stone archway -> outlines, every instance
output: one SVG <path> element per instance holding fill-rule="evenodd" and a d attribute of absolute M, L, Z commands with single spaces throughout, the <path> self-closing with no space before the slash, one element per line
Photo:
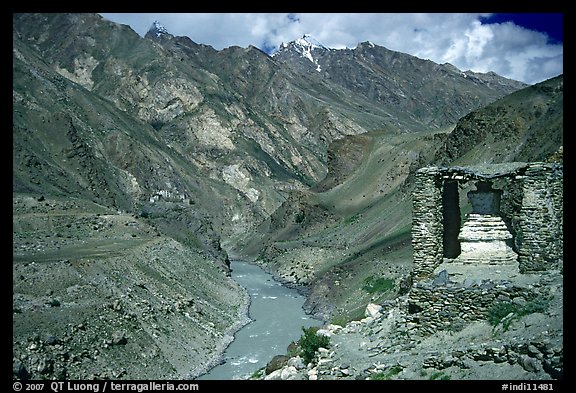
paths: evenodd
<path fill-rule="evenodd" d="M 485 164 L 472 167 L 427 167 L 417 170 L 413 202 L 412 242 L 414 253 L 414 276 L 423 278 L 431 275 L 446 259 L 464 259 L 462 251 L 469 257 L 474 247 L 480 245 L 490 256 L 468 258 L 467 264 L 474 262 L 486 266 L 492 264 L 516 265 L 521 273 L 550 269 L 561 265 L 563 256 L 563 166 L 556 164 L 532 163 L 506 163 L 502 164 Z M 458 188 L 459 184 L 473 181 L 480 187 L 470 194 L 476 205 L 466 221 L 471 221 L 467 227 L 458 227 L 461 217 Z M 489 183 L 496 180 L 507 185 L 508 194 L 516 194 L 514 203 L 509 203 L 512 198 L 508 197 L 505 213 L 499 209 L 500 191 L 492 189 Z M 509 229 L 503 219 L 509 224 L 513 224 Z"/>

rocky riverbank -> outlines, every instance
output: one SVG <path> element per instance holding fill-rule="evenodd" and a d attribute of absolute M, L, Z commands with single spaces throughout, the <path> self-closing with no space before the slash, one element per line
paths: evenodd
<path fill-rule="evenodd" d="M 486 320 L 480 320 L 429 335 L 415 324 L 409 310 L 409 294 L 379 304 L 368 304 L 364 319 L 349 322 L 344 326 L 329 324 L 316 333 L 330 336 L 329 348 L 319 348 L 314 361 L 306 365 L 299 356 L 288 357 L 274 368 L 269 368 L 260 379 L 273 380 L 391 379 L 410 380 L 449 379 L 456 380 L 532 380 L 563 379 L 563 276 L 557 271 L 552 271 L 534 276 L 536 281 L 533 287 L 541 296 L 550 299 L 545 308 L 538 308 L 539 312 L 511 312 L 496 321 L 487 315 Z"/>

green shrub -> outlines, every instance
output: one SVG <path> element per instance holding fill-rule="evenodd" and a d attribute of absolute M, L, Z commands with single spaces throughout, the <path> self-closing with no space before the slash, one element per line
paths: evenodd
<path fill-rule="evenodd" d="M 254 372 L 251 376 L 250 379 L 259 379 L 264 376 L 265 372 L 265 367 L 263 367 L 255 371 Z"/>
<path fill-rule="evenodd" d="M 345 225 L 354 224 L 358 222 L 362 219 L 362 215 L 360 214 L 356 214 L 347 218 L 343 221 Z"/>
<path fill-rule="evenodd" d="M 304 222 L 305 218 L 305 212 L 303 211 L 299 211 L 295 216 L 295 223 L 299 224 L 303 222 Z"/>
<path fill-rule="evenodd" d="M 504 331 L 507 331 L 512 322 L 524 316 L 537 312 L 541 313 L 545 312 L 548 308 L 553 297 L 541 296 L 536 296 L 523 305 L 520 305 L 509 302 L 499 302 L 494 304 L 487 310 L 486 315 L 488 322 L 492 325 L 494 329 L 501 323 Z M 509 314 L 513 314 L 509 319 L 504 320 Z"/>
<path fill-rule="evenodd" d="M 364 284 L 363 289 L 371 294 L 385 292 L 394 289 L 394 280 L 387 278 L 375 278 L 374 276 L 370 276 L 364 280 Z"/>
<path fill-rule="evenodd" d="M 300 338 L 299 343 L 301 350 L 301 355 L 306 365 L 307 364 L 313 361 L 316 351 L 321 347 L 327 348 L 330 343 L 330 338 L 322 335 L 318 336 L 317 334 L 318 328 L 314 327 L 307 328 L 301 327 L 304 333 L 302 337 Z"/>
<path fill-rule="evenodd" d="M 436 372 L 434 372 L 430 377 L 429 379 L 432 380 L 449 380 L 452 378 L 448 375 L 447 375 L 440 371 Z"/>
<path fill-rule="evenodd" d="M 370 375 L 369 379 L 372 380 L 388 380 L 387 376 L 385 372 L 377 372 L 379 373 L 375 373 L 371 375 Z"/>
<path fill-rule="evenodd" d="M 519 316 L 528 315 L 534 313 L 541 313 L 545 312 L 548 308 L 550 304 L 553 297 L 551 296 L 537 296 L 530 300 L 523 306 L 519 312 Z"/>
<path fill-rule="evenodd" d="M 403 367 L 399 365 L 395 365 L 385 371 L 372 374 L 370 377 L 370 380 L 389 380 L 394 376 L 400 373 L 403 369 Z"/>
<path fill-rule="evenodd" d="M 352 321 L 359 321 L 365 318 L 365 310 L 366 306 L 363 305 L 342 313 L 343 314 L 338 314 L 333 317 L 331 324 L 338 325 L 344 327 L 346 326 L 346 324 Z"/>
<path fill-rule="evenodd" d="M 344 328 L 349 321 L 349 320 L 345 315 L 337 315 L 332 319 L 331 324 L 336 325 L 338 325 Z"/>
<path fill-rule="evenodd" d="M 493 304 L 487 311 L 486 315 L 488 322 L 494 327 L 501 323 L 502 320 L 511 313 L 516 314 L 520 308 L 519 306 L 509 302 L 501 302 Z M 507 330 L 511 322 L 511 319 L 508 319 L 505 323 L 504 329 Z"/>

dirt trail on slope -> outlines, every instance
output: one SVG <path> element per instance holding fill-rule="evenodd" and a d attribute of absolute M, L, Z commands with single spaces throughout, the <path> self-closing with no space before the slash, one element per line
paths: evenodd
<path fill-rule="evenodd" d="M 13 371 L 15 379 L 105 379 L 188 379 L 201 374 L 216 362 L 235 332 L 243 323 L 247 305 L 247 297 L 242 288 L 228 277 L 217 262 L 200 250 L 191 249 L 160 233 L 140 217 L 111 210 L 88 201 L 24 195 L 13 195 Z"/>

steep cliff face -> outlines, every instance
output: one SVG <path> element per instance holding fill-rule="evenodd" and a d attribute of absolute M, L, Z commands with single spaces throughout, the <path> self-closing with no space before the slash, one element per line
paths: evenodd
<path fill-rule="evenodd" d="M 461 119 L 443 147 L 438 153 L 436 158 L 439 163 L 462 162 L 491 162 L 495 163 L 517 161 L 525 162 L 532 161 L 545 161 L 563 145 L 563 75 L 559 76 L 511 94 L 477 111 L 472 112 Z"/>
<path fill-rule="evenodd" d="M 13 259 L 12 268 L 13 308 L 13 357 L 14 377 L 22 379 L 190 379 L 201 374 L 219 361 L 219 356 L 232 339 L 234 332 L 245 322 L 248 298 L 244 290 L 227 276 L 223 260 L 203 250 L 197 240 L 196 245 L 161 234 L 155 222 L 89 201 L 79 196 L 46 196 L 33 193 L 13 193 Z"/>
<path fill-rule="evenodd" d="M 73 59 L 94 58 L 88 63 L 102 65 L 109 55 L 89 52 L 103 37 L 142 41 L 132 30 L 114 27 L 109 34 L 96 28 L 102 23 L 98 17 L 85 16 L 80 29 L 78 16 L 70 16 L 61 21 L 56 14 L 46 18 L 24 15 L 22 21 L 16 15 L 13 45 L 13 326 L 14 373 L 17 378 L 54 378 L 65 379 L 120 378 L 138 379 L 193 378 L 217 362 L 221 353 L 242 321 L 246 310 L 246 294 L 228 275 L 227 256 L 221 248 L 221 227 L 226 206 L 233 206 L 238 194 L 233 187 L 203 174 L 200 166 L 173 150 L 150 124 L 137 116 L 148 105 L 146 95 L 141 108 L 124 108 L 108 96 L 104 97 L 95 92 L 104 81 L 98 77 L 101 68 L 87 69 L 85 63 L 72 61 L 69 69 L 44 53 L 74 55 L 74 45 L 66 46 L 66 38 L 75 37 L 79 46 L 88 45 Z M 42 29 L 38 36 L 26 29 L 31 26 Z M 62 41 L 50 36 L 51 32 L 60 36 Z M 111 38 L 110 49 L 118 50 Z"/>
<path fill-rule="evenodd" d="M 119 109 L 108 100 L 65 78 L 48 65 L 40 55 L 15 34 L 14 42 L 13 127 L 13 192 L 82 197 L 108 207 L 140 215 L 144 211 L 158 209 L 187 216 L 190 221 L 204 222 L 204 229 L 196 233 L 210 249 L 209 243 L 218 242 L 218 237 L 211 229 L 213 223 L 218 223 L 221 200 L 208 197 L 203 191 L 212 187 L 210 178 L 199 176 L 198 167 L 170 148 L 150 125 Z M 216 184 L 231 196 L 235 195 L 233 189 L 218 182 Z M 196 203 L 205 206 L 205 210 L 192 208 Z M 168 202 L 178 205 L 177 213 Z M 158 217 L 160 226 L 164 218 Z"/>

